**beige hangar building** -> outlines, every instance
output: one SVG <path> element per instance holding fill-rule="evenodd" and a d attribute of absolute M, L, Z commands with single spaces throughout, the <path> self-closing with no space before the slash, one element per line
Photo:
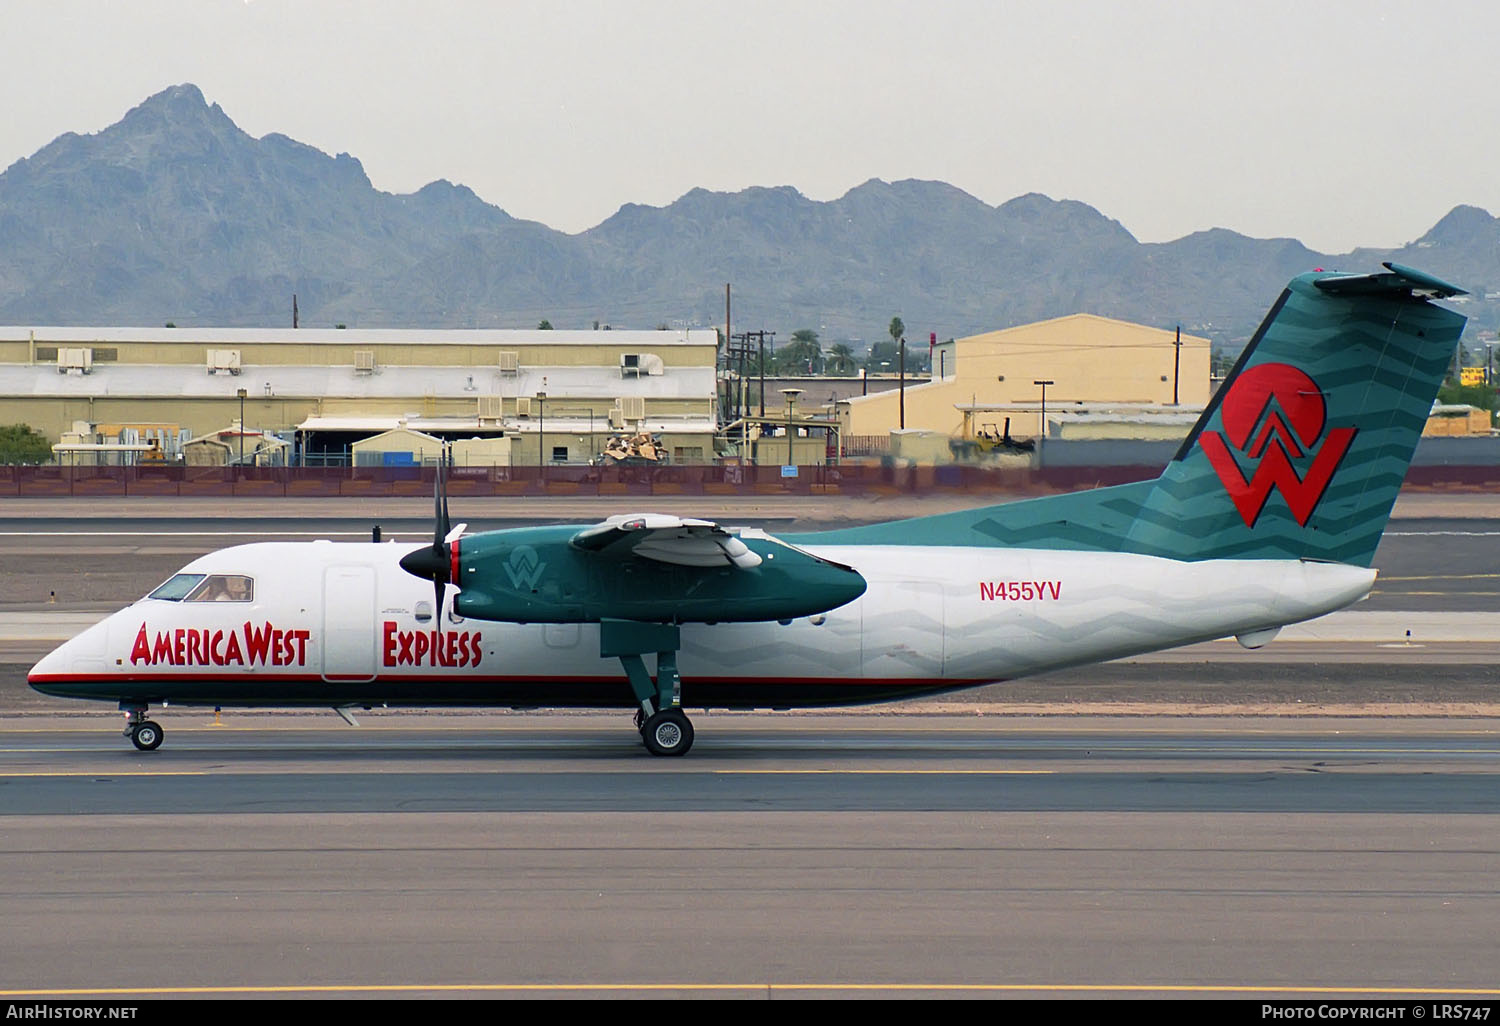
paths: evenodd
<path fill-rule="evenodd" d="M 155 443 L 170 460 L 237 458 L 244 447 L 247 461 L 332 464 L 433 461 L 426 438 L 455 441 L 455 460 L 519 466 L 589 462 L 613 435 L 646 431 L 658 436 L 673 462 L 704 463 L 714 458 L 717 334 L 713 329 L 645 331 L 406 330 L 0 327 L 0 423 L 26 423 L 57 442 L 73 441 L 80 447 Z"/>
<path fill-rule="evenodd" d="M 1092 421 L 1094 436 L 1150 437 L 1155 434 L 1147 422 L 1159 418 L 1168 434 L 1184 435 L 1196 417 L 1175 414 L 1201 411 L 1211 397 L 1210 341 L 1182 333 L 1179 354 L 1176 332 L 1088 314 L 1076 314 L 949 341 L 933 349 L 933 381 L 904 388 L 905 428 L 935 432 L 954 437 L 984 430 L 999 433 L 1007 415 L 1015 438 L 1032 438 L 1038 434 L 1043 387 L 1035 382 L 1046 381 L 1047 436 L 1081 433 L 1066 431 L 1067 422 Z M 834 407 L 843 439 L 888 435 L 902 426 L 900 390 L 838 400 Z M 1109 423 L 1121 424 L 1120 431 L 1110 432 Z"/>

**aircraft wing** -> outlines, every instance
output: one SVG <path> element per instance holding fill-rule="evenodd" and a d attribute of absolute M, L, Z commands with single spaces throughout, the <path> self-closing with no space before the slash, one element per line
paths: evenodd
<path fill-rule="evenodd" d="M 741 569 L 750 569 L 760 565 L 763 559 L 722 526 L 708 520 L 690 519 L 664 514 L 629 514 L 610 517 L 601 523 L 581 530 L 571 538 L 569 544 L 575 549 L 592 552 L 629 551 L 638 556 L 669 564 L 700 567 L 732 565 Z"/>

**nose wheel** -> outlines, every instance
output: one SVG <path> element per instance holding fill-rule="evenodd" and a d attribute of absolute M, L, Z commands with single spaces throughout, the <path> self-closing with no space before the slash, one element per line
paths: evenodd
<path fill-rule="evenodd" d="M 124 734 L 139 751 L 153 751 L 159 748 L 164 738 L 164 732 L 158 723 L 145 718 L 147 709 L 143 707 L 126 707 L 128 718 Z"/>
<path fill-rule="evenodd" d="M 136 725 L 129 735 L 134 746 L 140 751 L 152 751 L 158 748 L 162 742 L 164 733 L 158 724 L 148 720 Z"/>

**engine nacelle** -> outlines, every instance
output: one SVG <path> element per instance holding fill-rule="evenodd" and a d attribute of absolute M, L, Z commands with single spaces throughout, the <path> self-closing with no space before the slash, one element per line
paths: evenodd
<path fill-rule="evenodd" d="M 598 622 L 606 619 L 677 623 L 789 620 L 832 610 L 858 598 L 866 589 L 865 579 L 856 571 L 766 536 L 743 538 L 745 546 L 760 557 L 759 566 L 689 566 L 641 556 L 624 546 L 620 551 L 587 551 L 570 544 L 577 527 L 553 526 L 489 532 L 456 540 L 455 582 L 461 589 L 453 604 L 460 616 L 507 622 Z"/>

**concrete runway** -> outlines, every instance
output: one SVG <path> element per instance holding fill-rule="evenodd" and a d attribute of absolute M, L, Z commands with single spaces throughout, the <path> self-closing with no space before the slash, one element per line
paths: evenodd
<path fill-rule="evenodd" d="M 1500 645 L 1497 499 L 1407 503 L 1377 555 L 1381 592 L 1358 608 L 1252 653 L 1226 642 L 909 705 L 824 716 L 698 715 L 695 751 L 683 761 L 647 757 L 623 715 L 362 713 L 358 731 L 325 714 L 230 713 L 220 728 L 201 709 L 152 712 L 169 734 L 160 752 L 135 753 L 105 706 L 29 697 L 23 670 L 47 637 L 132 600 L 230 530 L 309 529 L 284 506 L 223 522 L 134 504 L 89 521 L 51 503 L 0 509 L 0 637 L 0 997 L 23 1000 L 74 992 L 125 1000 L 182 996 L 709 996 L 713 997 L 910 996 L 1497 997 L 1493 952 L 1500 949 L 1500 709 L 1493 672 Z M 847 522 L 847 508 L 761 509 L 768 527 Z M 420 538 L 426 504 L 367 511 Z M 364 532 L 369 519 L 349 518 L 314 526 Z"/>

